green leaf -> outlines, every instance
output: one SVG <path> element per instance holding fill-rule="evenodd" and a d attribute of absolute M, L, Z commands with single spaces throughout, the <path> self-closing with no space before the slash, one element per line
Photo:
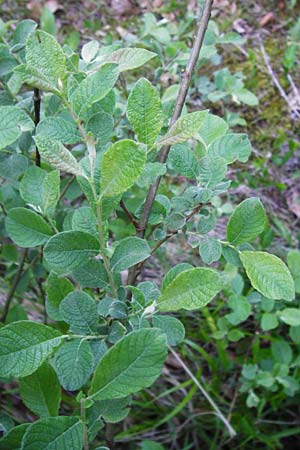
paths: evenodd
<path fill-rule="evenodd" d="M 252 92 L 245 88 L 243 88 L 235 92 L 235 94 L 238 99 L 238 100 L 247 105 L 252 106 L 256 106 L 259 104 L 259 100 L 258 99 Z"/>
<path fill-rule="evenodd" d="M 58 376 L 60 383 L 65 390 L 72 391 L 78 390 L 86 383 L 92 372 L 93 366 L 93 357 L 88 341 L 78 339 L 64 343 L 55 354 L 53 362 L 53 366 Z"/>
<path fill-rule="evenodd" d="M 46 214 L 52 215 L 54 212 L 59 199 L 60 189 L 60 179 L 58 171 L 47 172 L 36 166 L 30 166 L 24 174 L 19 187 L 21 196 L 27 204 L 32 205 Z"/>
<path fill-rule="evenodd" d="M 129 237 L 119 241 L 112 256 L 111 261 L 111 267 L 113 271 L 119 272 L 124 270 L 144 260 L 150 256 L 150 248 L 146 240 L 136 237 Z"/>
<path fill-rule="evenodd" d="M 70 99 L 71 104 L 74 111 L 79 117 L 83 117 L 85 113 L 94 103 L 99 101 L 105 97 L 114 86 L 118 78 L 119 74 L 118 65 L 113 63 L 102 64 L 96 72 L 88 76 L 81 82 L 76 90 L 72 92 Z"/>
<path fill-rule="evenodd" d="M 201 241 L 199 247 L 199 253 L 204 263 L 209 265 L 213 263 L 214 262 L 219 260 L 222 254 L 222 246 L 220 242 L 216 239 L 212 237 L 204 236 L 204 237 Z"/>
<path fill-rule="evenodd" d="M 40 366 L 36 372 L 26 377 L 20 379 L 19 385 L 21 398 L 24 403 L 32 412 L 40 417 L 57 416 L 61 399 L 61 388 L 58 379 L 54 370 L 49 364 L 45 362 Z"/>
<path fill-rule="evenodd" d="M 6 434 L 10 429 L 14 427 L 14 422 L 11 416 L 7 414 L 4 412 L 0 412 L 0 433 Z"/>
<path fill-rule="evenodd" d="M 267 331 L 272 330 L 278 327 L 278 320 L 276 314 L 270 313 L 267 312 L 267 313 L 262 314 L 261 319 L 261 327 L 263 331 Z"/>
<path fill-rule="evenodd" d="M 95 235 L 97 235 L 97 227 L 98 223 L 97 219 L 95 215 L 90 207 L 83 206 L 75 210 L 73 215 L 72 218 L 72 229 L 77 231 L 81 231 Z"/>
<path fill-rule="evenodd" d="M 198 111 L 191 113 L 185 115 L 179 118 L 171 127 L 167 134 L 157 141 L 156 144 L 157 146 L 170 145 L 174 145 L 179 143 L 184 142 L 195 135 L 202 125 L 208 113 L 208 109 L 203 111 Z"/>
<path fill-rule="evenodd" d="M 153 145 L 163 125 L 163 115 L 160 97 L 157 91 L 147 79 L 141 78 L 134 86 L 129 96 L 126 110 L 128 119 L 140 142 L 144 143 L 149 146 Z"/>
<path fill-rule="evenodd" d="M 96 369 L 89 392 L 89 398 L 100 400 L 122 398 L 127 396 L 151 385 L 161 373 L 162 366 L 167 354 L 166 337 L 158 329 L 142 329 L 130 333 L 119 341 L 112 347 L 108 350 L 100 361 Z"/>
<path fill-rule="evenodd" d="M 26 44 L 26 63 L 28 68 L 36 70 L 37 76 L 45 80 L 56 90 L 60 91 L 63 83 L 67 76 L 66 58 L 62 49 L 55 38 L 49 34 L 40 30 L 38 30 L 31 34 Z"/>
<path fill-rule="evenodd" d="M 93 259 L 88 261 L 85 265 L 78 268 L 73 271 L 72 275 L 75 281 L 81 285 L 81 287 L 98 288 L 107 288 L 109 282 L 107 273 L 104 267 L 103 262 L 97 259 Z"/>
<path fill-rule="evenodd" d="M 277 257 L 271 254 L 263 252 L 244 251 L 240 253 L 240 258 L 252 285 L 252 286 L 266 297 L 273 299 L 282 299 L 288 301 L 292 301 L 295 297 L 295 291 L 294 282 L 290 273 L 286 265 Z"/>
<path fill-rule="evenodd" d="M 21 64 L 14 69 L 15 74 L 21 78 L 22 82 L 27 84 L 30 86 L 35 87 L 45 92 L 52 92 L 57 95 L 60 95 L 60 91 L 58 87 L 52 84 L 53 80 L 49 80 L 46 76 L 35 67 L 26 66 L 25 64 Z"/>
<path fill-rule="evenodd" d="M 96 141 L 97 141 L 97 145 L 103 146 L 108 143 L 113 133 L 114 121 L 113 117 L 109 114 L 103 111 L 101 111 L 93 115 L 92 115 L 87 123 L 86 128 L 87 132 L 92 132 Z"/>
<path fill-rule="evenodd" d="M 157 56 L 157 54 L 142 48 L 122 48 L 114 52 L 108 57 L 108 61 L 111 62 L 117 63 L 119 68 L 119 72 L 135 69 L 147 63 L 148 61 Z"/>
<path fill-rule="evenodd" d="M 164 447 L 158 443 L 153 441 L 148 440 L 144 440 L 142 443 L 141 450 L 164 450 Z"/>
<path fill-rule="evenodd" d="M 36 135 L 42 135 L 47 137 L 52 140 L 59 141 L 64 144 L 75 144 L 81 141 L 82 138 L 74 122 L 65 119 L 61 117 L 47 117 L 42 120 L 38 123 L 36 130 Z"/>
<path fill-rule="evenodd" d="M 16 27 L 13 34 L 13 44 L 16 45 L 18 44 L 23 46 L 26 42 L 29 36 L 37 27 L 37 23 L 32 20 L 28 19 L 19 22 Z"/>
<path fill-rule="evenodd" d="M 59 278 L 54 272 L 51 272 L 47 280 L 46 287 L 46 296 L 47 294 L 46 303 L 46 310 L 48 315 L 54 320 L 63 321 L 62 317 L 59 311 L 59 307 L 61 302 L 68 294 L 74 290 L 72 283 L 67 279 L 63 278 Z"/>
<path fill-rule="evenodd" d="M 165 333 L 167 337 L 167 341 L 168 345 L 173 346 L 177 345 L 183 341 L 185 336 L 185 329 L 181 321 L 180 321 L 174 317 L 167 316 L 161 315 L 156 315 L 152 317 L 153 327 L 161 329 Z"/>
<path fill-rule="evenodd" d="M 98 319 L 97 308 L 95 300 L 86 293 L 79 291 L 75 291 L 68 294 L 63 300 L 60 305 L 59 311 L 64 321 L 70 325 L 70 331 L 74 333 L 85 334 L 92 334 L 97 331 Z"/>
<path fill-rule="evenodd" d="M 26 431 L 31 424 L 24 423 L 13 428 L 6 433 L 0 440 L 0 450 L 21 450 L 23 437 Z"/>
<path fill-rule="evenodd" d="M 290 365 L 291 362 L 293 358 L 293 354 L 292 349 L 290 345 L 287 341 L 283 340 L 279 340 L 277 341 L 273 341 L 271 344 L 271 351 L 272 355 L 276 362 L 280 363 L 281 364 Z"/>
<path fill-rule="evenodd" d="M 99 45 L 98 41 L 94 40 L 91 41 L 83 45 L 81 52 L 82 59 L 86 62 L 88 63 L 94 59 L 99 49 Z"/>
<path fill-rule="evenodd" d="M 14 143 L 21 135 L 24 131 L 32 131 L 34 128 L 34 123 L 30 118 L 22 109 L 15 106 L 0 106 L 0 149 L 3 149 L 9 145 Z"/>
<path fill-rule="evenodd" d="M 114 143 L 104 154 L 101 163 L 101 179 L 100 183 L 102 196 L 107 197 L 113 197 L 127 191 L 136 182 L 143 171 L 146 161 L 146 152 L 133 141 L 127 139 Z"/>
<path fill-rule="evenodd" d="M 162 281 L 161 290 L 164 291 L 168 285 L 172 282 L 177 275 L 182 272 L 191 269 L 193 269 L 193 266 L 191 264 L 187 263 L 181 263 L 171 268 L 165 275 Z"/>
<path fill-rule="evenodd" d="M 150 162 L 145 164 L 144 170 L 139 178 L 136 184 L 140 187 L 147 187 L 151 185 L 156 179 L 159 176 L 163 176 L 166 172 L 166 165 L 158 162 L 153 163 Z"/>
<path fill-rule="evenodd" d="M 227 123 L 223 119 L 218 116 L 211 114 L 207 114 L 203 123 L 199 130 L 199 135 L 206 145 L 210 145 L 214 141 L 224 135 L 227 131 L 229 127 Z"/>
<path fill-rule="evenodd" d="M 12 55 L 11 50 L 7 45 L 1 43 L 0 46 L 0 73 L 1 79 L 3 76 L 7 77 L 11 74 L 13 70 L 18 64 L 16 60 Z M 8 82 L 11 82 L 12 77 L 10 77 Z"/>
<path fill-rule="evenodd" d="M 172 146 L 168 158 L 168 165 L 171 165 L 172 169 L 176 171 L 180 175 L 190 178 L 195 179 L 199 172 L 199 163 L 194 153 L 190 148 L 188 142 L 183 144 L 179 144 Z"/>
<path fill-rule="evenodd" d="M 50 139 L 49 137 L 40 135 L 36 135 L 34 139 L 41 155 L 44 158 L 53 166 L 58 170 L 67 172 L 77 176 L 85 176 L 80 166 L 70 151 L 62 144 L 58 141 Z"/>
<path fill-rule="evenodd" d="M 82 450 L 83 434 L 83 423 L 74 417 L 59 416 L 61 417 L 52 417 L 39 420 L 30 425 L 25 434 L 22 443 L 22 450 Z"/>
<path fill-rule="evenodd" d="M 83 266 L 88 262 L 90 257 L 95 256 L 100 253 L 99 252 L 100 245 L 98 240 L 93 236 L 87 233 L 79 231 L 69 231 L 65 232 L 59 233 L 50 239 L 44 249 L 44 257 L 50 268 L 59 272 L 59 273 L 71 271 L 81 266 Z"/>
<path fill-rule="evenodd" d="M 131 397 L 130 396 L 123 398 L 119 399 L 99 401 L 94 403 L 91 408 L 88 409 L 87 413 L 89 433 L 89 436 L 92 436 L 98 433 L 99 427 L 103 424 L 102 419 L 107 423 L 117 423 L 124 420 L 128 415 L 130 411 L 129 404 L 130 406 Z"/>
<path fill-rule="evenodd" d="M 40 25 L 41 29 L 54 36 L 57 34 L 57 29 L 55 19 L 55 17 L 53 13 L 50 9 L 45 6 L 44 5 L 42 12 L 40 20 Z"/>
<path fill-rule="evenodd" d="M 5 223 L 7 232 L 10 238 L 18 245 L 25 248 L 38 246 L 43 244 L 48 241 L 53 234 L 53 231 L 46 221 L 38 214 L 28 209 L 19 207 L 17 208 L 10 209 L 6 217 Z"/>
<path fill-rule="evenodd" d="M 221 288 L 220 280 L 218 273 L 213 270 L 204 268 L 194 268 L 182 272 L 174 278 L 172 282 L 166 287 L 157 301 L 158 309 L 162 311 L 175 311 L 181 309 L 191 310 L 201 308 L 207 304 L 217 295 Z"/>
<path fill-rule="evenodd" d="M 23 173 L 24 173 L 28 166 L 28 158 L 22 155 L 14 153 L 10 156 L 6 156 L 3 151 L 1 156 L 0 165 L 0 176 L 7 180 L 12 181 L 14 185 Z"/>
<path fill-rule="evenodd" d="M 288 252 L 287 256 L 287 260 L 288 266 L 290 270 L 295 283 L 295 289 L 296 293 L 300 293 L 300 252 L 295 250 L 292 250 Z"/>
<path fill-rule="evenodd" d="M 235 296 L 231 296 L 227 305 L 234 311 L 229 314 L 225 315 L 226 319 L 233 325 L 237 325 L 245 321 L 249 316 L 251 312 L 251 306 L 247 299 L 241 295 L 233 295 Z"/>
<path fill-rule="evenodd" d="M 285 308 L 279 312 L 279 318 L 285 323 L 291 326 L 299 326 L 300 324 L 300 309 L 296 308 Z"/>
<path fill-rule="evenodd" d="M 229 133 L 223 136 L 216 140 L 209 146 L 208 150 L 208 154 L 211 158 L 220 157 L 224 158 L 227 164 L 230 164 L 237 160 L 243 162 L 247 162 L 252 151 L 251 144 L 246 134 Z"/>
<path fill-rule="evenodd" d="M 199 160 L 198 180 L 202 183 L 207 187 L 213 188 L 220 182 L 224 179 L 227 171 L 227 166 L 226 161 L 222 158 L 217 157 L 213 158 L 209 157 L 204 157 Z"/>
<path fill-rule="evenodd" d="M 10 324 L 0 329 L 0 338 L 1 342 L 0 353 L 0 377 L 24 377 L 31 374 L 36 371 L 57 346 L 61 343 L 63 336 L 56 330 L 45 325 L 28 321 L 18 321 Z"/>
<path fill-rule="evenodd" d="M 245 200 L 237 206 L 230 218 L 227 227 L 227 240 L 234 245 L 239 245 L 245 242 L 251 242 L 262 233 L 265 227 L 267 220 L 266 214 L 263 206 L 261 202 L 258 198 L 254 197 Z"/>

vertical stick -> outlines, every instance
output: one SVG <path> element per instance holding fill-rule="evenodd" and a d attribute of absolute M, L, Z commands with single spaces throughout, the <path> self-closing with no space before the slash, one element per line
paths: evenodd
<path fill-rule="evenodd" d="M 34 93 L 33 97 L 34 103 L 34 120 L 35 126 L 37 126 L 40 120 L 40 109 L 41 101 L 40 92 L 38 88 L 34 88 Z M 36 166 L 40 167 L 41 163 L 40 155 L 38 150 L 36 146 L 35 158 L 35 162 Z"/>
<path fill-rule="evenodd" d="M 169 130 L 180 116 L 185 102 L 193 72 L 197 63 L 210 17 L 213 4 L 213 0 L 205 0 L 197 28 L 197 30 L 192 49 L 188 63 L 182 74 L 181 82 L 177 98 L 175 104 L 172 116 L 170 121 Z M 145 203 L 137 233 L 137 237 L 144 237 L 155 198 L 161 181 L 160 175 L 150 187 L 146 198 Z M 168 145 L 161 148 L 159 155 L 159 159 L 161 163 L 165 163 L 167 159 L 170 150 L 170 146 Z M 136 279 L 137 266 L 135 266 L 129 271 L 128 284 L 132 284 Z"/>
<path fill-rule="evenodd" d="M 13 298 L 19 282 L 22 276 L 22 273 L 25 261 L 27 254 L 27 249 L 22 249 L 21 251 L 19 265 L 16 273 L 14 277 L 10 288 L 8 292 L 3 312 L 1 319 L 2 322 L 5 322 L 7 315 L 9 311 L 10 305 Z"/>

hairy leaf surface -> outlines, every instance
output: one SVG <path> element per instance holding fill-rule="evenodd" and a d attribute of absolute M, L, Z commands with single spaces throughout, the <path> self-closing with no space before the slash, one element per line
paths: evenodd
<path fill-rule="evenodd" d="M 191 113 L 185 115 L 179 118 L 172 126 L 165 136 L 159 139 L 156 144 L 159 146 L 166 145 L 174 145 L 179 143 L 184 142 L 195 135 L 200 128 L 204 121 L 208 113 L 208 109 L 203 111 L 198 111 Z"/>
<path fill-rule="evenodd" d="M 97 71 L 83 80 L 75 91 L 71 95 L 70 101 L 75 112 L 81 118 L 84 114 L 94 103 L 99 101 L 106 96 L 116 83 L 119 75 L 118 65 L 113 63 L 102 64 Z"/>
<path fill-rule="evenodd" d="M 295 288 L 293 279 L 286 265 L 277 257 L 271 254 L 264 252 L 244 251 L 240 253 L 240 258 L 253 287 L 264 295 L 265 297 L 273 299 L 280 299 L 288 301 L 292 301 L 295 297 Z"/>
<path fill-rule="evenodd" d="M 59 141 L 51 139 L 47 136 L 40 135 L 36 135 L 34 139 L 36 143 L 41 156 L 45 158 L 48 162 L 58 170 L 67 172 L 77 176 L 86 176 L 83 172 L 75 158 L 69 150 L 62 144 Z"/>
<path fill-rule="evenodd" d="M 213 270 L 205 268 L 195 268 L 183 271 L 176 276 L 164 290 L 157 301 L 158 307 L 161 311 L 175 311 L 181 309 L 191 310 L 201 308 L 210 302 L 217 294 L 221 290 L 220 280 L 217 272 Z"/>
<path fill-rule="evenodd" d="M 116 247 L 111 260 L 111 266 L 112 270 L 119 272 L 128 268 L 144 260 L 150 256 L 150 248 L 146 240 L 136 237 L 129 237 L 124 239 L 120 240 Z"/>
<path fill-rule="evenodd" d="M 64 343 L 55 354 L 53 365 L 58 376 L 60 383 L 65 390 L 72 391 L 80 389 L 87 381 L 92 372 L 93 366 L 93 357 L 88 341 L 76 339 L 69 342 Z"/>
<path fill-rule="evenodd" d="M 98 319 L 97 308 L 95 300 L 86 293 L 79 291 L 75 291 L 68 294 L 63 300 L 60 305 L 59 311 L 63 320 L 70 325 L 70 331 L 74 333 L 85 334 L 91 334 L 95 333 L 97 329 Z"/>
<path fill-rule="evenodd" d="M 32 412 L 40 417 L 57 416 L 61 399 L 61 388 L 54 369 L 46 362 L 39 367 L 37 371 L 30 375 L 21 379 L 19 384 L 21 399 Z"/>
<path fill-rule="evenodd" d="M 127 117 L 140 142 L 142 142 L 149 146 L 151 146 L 155 141 L 160 131 L 163 124 L 163 116 L 161 103 L 159 95 L 157 91 L 147 79 L 142 78 L 134 86 L 129 96 L 127 106 Z"/>
<path fill-rule="evenodd" d="M 45 78 L 53 88 L 60 90 L 67 75 L 66 58 L 62 49 L 58 43 L 55 37 L 41 30 L 38 30 L 31 34 L 26 44 L 26 63 L 29 68 L 33 68 L 38 71 L 36 72 L 41 74 L 41 77 Z"/>
<path fill-rule="evenodd" d="M 23 199 L 26 203 L 42 210 L 46 214 L 53 214 L 54 211 L 59 199 L 60 187 L 60 181 L 59 172 L 55 170 L 56 171 L 47 172 L 36 166 L 30 166 L 26 171 L 20 183 L 20 193 Z"/>
<path fill-rule="evenodd" d="M 1 342 L 0 353 L 0 376 L 5 377 L 11 376 L 18 377 L 24 377 L 35 372 L 51 353 L 62 341 L 62 335 L 56 330 L 45 325 L 29 321 L 18 321 L 10 324 L 0 329 L 0 338 Z"/>
<path fill-rule="evenodd" d="M 50 268 L 59 272 L 59 273 L 71 271 L 88 262 L 90 257 L 96 256 L 99 252 L 100 245 L 98 240 L 93 236 L 87 233 L 80 231 L 68 231 L 59 233 L 50 239 L 44 249 L 44 256 Z"/>
<path fill-rule="evenodd" d="M 160 374 L 167 353 L 166 336 L 157 329 L 140 329 L 140 330 L 132 332 L 120 340 L 112 347 L 105 354 L 96 368 L 89 393 L 89 397 L 94 399 L 101 400 L 121 398 L 150 386 Z"/>
<path fill-rule="evenodd" d="M 157 56 L 157 54 L 142 48 L 125 48 L 114 51 L 108 58 L 108 61 L 117 63 L 119 67 L 119 72 L 135 69 L 147 63 L 148 61 Z"/>
<path fill-rule="evenodd" d="M 0 149 L 2 149 L 9 145 L 13 143 L 20 137 L 22 133 L 26 131 L 30 131 L 34 129 L 34 124 L 30 117 L 25 113 L 22 109 L 15 106 L 0 106 Z"/>
<path fill-rule="evenodd" d="M 227 227 L 227 238 L 229 242 L 235 245 L 239 245 L 245 242 L 250 242 L 262 233 L 265 227 L 267 219 L 265 211 L 263 206 L 259 199 L 255 197 L 245 200 L 237 206 L 230 218 Z"/>
<path fill-rule="evenodd" d="M 74 417 L 61 416 L 59 417 L 52 417 L 39 420 L 30 425 L 24 436 L 22 444 L 22 450 L 82 450 L 83 430 L 83 424 L 78 418 Z"/>
<path fill-rule="evenodd" d="M 53 231 L 46 221 L 38 214 L 28 209 L 19 207 L 9 210 L 5 222 L 7 231 L 10 238 L 18 245 L 25 248 L 38 246 L 43 244 L 48 241 L 53 234 Z"/>
<path fill-rule="evenodd" d="M 143 171 L 146 161 L 146 152 L 133 141 L 126 139 L 114 144 L 107 150 L 103 156 L 101 163 L 101 179 L 100 184 L 102 195 L 105 197 L 114 197 L 126 191 L 136 182 Z"/>

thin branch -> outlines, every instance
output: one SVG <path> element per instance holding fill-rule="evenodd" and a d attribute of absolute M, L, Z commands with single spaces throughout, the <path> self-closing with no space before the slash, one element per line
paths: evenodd
<path fill-rule="evenodd" d="M 178 354 L 170 347 L 169 346 L 169 350 L 184 370 L 186 372 L 196 385 L 200 391 L 213 408 L 217 417 L 223 422 L 227 429 L 231 438 L 234 438 L 237 434 L 229 422 L 223 414 L 219 408 L 202 385 L 200 383 Z"/>
<path fill-rule="evenodd" d="M 266 67 L 271 77 L 274 84 L 277 88 L 281 96 L 289 106 L 290 104 L 288 97 L 282 87 L 276 75 L 271 66 L 270 62 L 269 57 L 266 52 L 262 41 L 260 41 L 260 48 Z"/>
<path fill-rule="evenodd" d="M 81 420 L 83 424 L 83 449 L 85 450 L 89 450 L 88 433 L 87 425 L 86 412 L 86 399 L 84 398 L 83 397 L 80 401 L 80 412 Z"/>
<path fill-rule="evenodd" d="M 139 226 L 139 223 L 137 219 L 134 216 L 127 208 L 123 200 L 120 201 L 120 206 L 123 210 L 130 221 L 135 227 L 137 230 Z"/>
<path fill-rule="evenodd" d="M 27 249 L 22 249 L 20 257 L 19 265 L 16 273 L 14 277 L 10 288 L 8 292 L 6 300 L 1 318 L 1 322 L 5 322 L 7 315 L 8 314 L 11 302 L 12 301 L 19 282 L 21 278 L 24 265 L 27 254 Z"/>
<path fill-rule="evenodd" d="M 175 230 L 173 231 L 172 231 L 162 239 L 157 242 L 151 250 L 151 256 L 161 245 L 172 237 L 180 232 L 180 230 Z M 186 217 L 185 222 L 185 223 L 189 222 L 192 217 L 197 214 L 203 205 L 201 204 L 200 204 Z"/>
<path fill-rule="evenodd" d="M 40 111 L 41 101 L 40 92 L 38 88 L 34 88 L 34 93 L 33 97 L 34 103 L 34 121 L 36 127 L 40 121 Z M 40 153 L 39 152 L 37 147 L 36 145 L 35 162 L 36 166 L 40 167 L 41 163 Z"/>
<path fill-rule="evenodd" d="M 199 22 L 196 35 L 188 63 L 185 69 L 182 73 L 181 83 L 171 119 L 170 121 L 169 128 L 170 129 L 180 116 L 185 102 L 193 72 L 199 57 L 200 52 L 210 17 L 213 3 L 213 0 L 205 0 L 201 16 Z M 160 183 L 162 177 L 158 177 L 154 183 L 150 187 L 146 199 L 140 223 L 140 230 L 138 233 L 138 237 L 143 237 L 145 233 L 152 208 Z M 163 146 L 159 154 L 159 159 L 161 163 L 165 163 L 167 159 L 170 150 L 170 146 Z"/>
<path fill-rule="evenodd" d="M 201 15 L 199 21 L 195 38 L 189 60 L 185 69 L 182 73 L 182 77 L 178 94 L 175 104 L 172 116 L 170 121 L 169 130 L 180 116 L 185 102 L 193 72 L 197 63 L 210 17 L 213 3 L 213 0 L 205 0 Z M 161 179 L 160 175 L 150 187 L 147 194 L 137 233 L 137 236 L 142 238 L 144 237 L 155 198 L 157 194 Z M 161 163 L 165 163 L 167 159 L 170 150 L 170 146 L 163 146 L 159 154 L 159 159 Z M 136 279 L 136 273 L 138 269 L 137 264 L 129 270 L 128 279 L 128 284 L 132 284 L 132 281 Z"/>
<path fill-rule="evenodd" d="M 157 242 L 152 248 L 150 252 L 150 256 L 152 256 L 159 247 L 160 247 L 167 241 L 174 236 L 178 234 L 181 230 L 182 229 L 178 230 L 174 230 L 170 232 L 162 239 Z M 141 268 L 145 262 L 149 257 L 147 258 L 136 265 L 136 269 L 132 274 L 132 276 L 130 272 L 127 283 L 128 285 L 132 285 L 135 281 L 138 275 Z M 185 224 L 190 221 L 193 216 L 197 214 L 203 205 L 204 204 L 199 204 L 198 206 L 191 211 L 191 213 L 186 216 L 185 220 Z M 133 277 L 134 275 L 134 278 L 130 278 Z"/>
<path fill-rule="evenodd" d="M 290 84 L 293 90 L 294 94 L 297 99 L 297 100 L 300 105 L 300 96 L 299 91 L 293 79 L 290 74 L 287 74 L 287 77 Z"/>
<path fill-rule="evenodd" d="M 73 182 L 75 180 L 76 176 L 74 175 L 70 177 L 61 191 L 59 199 L 59 203 L 60 202 Z"/>

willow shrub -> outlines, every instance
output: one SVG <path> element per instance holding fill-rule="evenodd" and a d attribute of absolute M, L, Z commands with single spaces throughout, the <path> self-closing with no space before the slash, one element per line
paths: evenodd
<path fill-rule="evenodd" d="M 22 306 L 13 300 L 5 325 L 0 330 L 0 375 L 3 381 L 18 380 L 21 400 L 39 419 L 11 428 L 0 441 L 0 448 L 39 449 L 53 448 L 78 450 L 89 446 L 105 423 L 122 421 L 128 415 L 132 395 L 153 384 L 161 373 L 169 346 L 178 345 L 184 338 L 184 326 L 178 319 L 168 314 L 182 309 L 199 311 L 221 293 L 227 281 L 224 272 L 208 266 L 222 259 L 244 271 L 254 289 L 269 299 L 292 301 L 295 295 L 294 281 L 287 267 L 277 256 L 254 249 L 251 244 L 265 229 L 267 218 L 259 198 L 248 198 L 236 207 L 227 224 L 227 234 L 222 241 L 211 233 L 217 222 L 215 199 L 231 187 L 226 177 L 228 165 L 238 161 L 245 164 L 252 150 L 247 135 L 230 132 L 225 121 L 206 110 L 185 113 L 168 129 L 170 108 L 163 103 L 157 88 L 145 78 L 138 78 L 141 66 L 155 61 L 156 54 L 142 48 L 101 47 L 94 41 L 84 45 L 80 56 L 66 47 L 62 48 L 53 36 L 38 30 L 33 21 L 22 21 L 17 27 L 12 38 L 0 48 L 6 58 L 1 70 L 3 90 L 0 96 L 0 123 L 1 175 L 5 181 L 0 192 L 6 235 L 20 251 L 46 292 L 45 321 L 22 320 L 12 309 Z M 179 233 L 200 250 L 199 268 L 187 263 L 178 264 L 165 274 L 160 290 L 153 282 L 126 282 L 127 272 L 136 271 L 169 237 Z M 158 176 L 162 177 L 163 188 L 155 198 L 146 230 L 141 230 L 139 223 L 148 189 Z M 62 389 L 77 394 L 73 415 L 59 415 Z M 163 177 L 181 175 L 189 181 L 180 193 L 169 190 Z M 162 146 L 171 146 L 167 164 L 158 162 L 157 155 Z M 40 119 L 32 111 L 39 106 L 37 97 L 34 106 L 32 88 L 42 97 Z M 124 105 L 124 84 L 128 71 L 132 71 L 127 89 L 130 93 Z M 16 253 L 11 244 L 5 244 L 6 255 Z"/>

